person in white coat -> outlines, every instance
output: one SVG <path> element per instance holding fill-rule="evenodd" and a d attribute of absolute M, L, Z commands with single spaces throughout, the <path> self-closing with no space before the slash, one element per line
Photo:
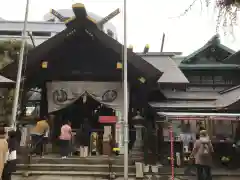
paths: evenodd
<path fill-rule="evenodd" d="M 12 173 L 16 171 L 17 157 L 17 147 L 18 149 L 17 137 L 16 137 L 17 135 L 15 131 L 9 131 L 8 134 L 8 151 L 7 160 L 4 167 L 2 175 L 2 180 L 11 180 Z"/>

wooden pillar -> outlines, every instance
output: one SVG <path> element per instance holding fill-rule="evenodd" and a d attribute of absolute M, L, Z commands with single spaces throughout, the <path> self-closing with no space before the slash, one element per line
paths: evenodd
<path fill-rule="evenodd" d="M 43 117 L 48 115 L 48 107 L 47 94 L 47 90 L 46 85 L 44 82 L 43 85 L 41 87 L 42 91 L 41 89 L 41 94 L 40 109 L 40 118 L 44 118 Z"/>

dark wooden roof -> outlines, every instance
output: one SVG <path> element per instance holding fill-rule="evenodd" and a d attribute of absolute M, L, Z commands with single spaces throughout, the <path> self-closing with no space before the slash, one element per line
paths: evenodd
<path fill-rule="evenodd" d="M 52 37 L 29 52 L 25 57 L 24 73 L 23 73 L 27 80 L 32 77 L 36 82 L 41 74 L 41 78 L 45 78 L 47 78 L 45 73 L 45 77 L 40 72 L 44 71 L 41 67 L 42 61 L 48 61 L 49 66 L 62 64 L 67 63 L 72 63 L 73 58 L 76 64 L 76 55 L 78 55 L 78 61 L 84 64 L 84 62 L 89 61 L 89 58 L 94 56 L 96 58 L 91 60 L 93 65 L 98 66 L 100 61 L 104 62 L 102 64 L 101 71 L 105 71 L 104 67 L 104 63 L 108 63 L 113 64 L 116 66 L 117 62 L 122 62 L 123 52 L 123 45 L 106 34 L 98 29 L 95 23 L 85 16 L 76 15 L 76 18 L 71 21 L 67 26 L 65 30 Z M 139 82 L 139 78 L 143 77 L 146 81 L 147 84 L 156 83 L 163 73 L 139 56 L 132 52 L 128 50 L 128 64 L 129 80 Z M 17 62 L 16 62 L 9 65 L 0 72 L 0 74 L 12 79 L 16 79 Z M 84 54 L 83 58 L 80 54 Z M 50 74 L 51 72 L 47 73 Z"/>
<path fill-rule="evenodd" d="M 9 79 L 2 76 L 0 76 L 0 87 L 3 88 L 14 87 L 15 83 L 15 82 Z"/>
<path fill-rule="evenodd" d="M 221 109 L 229 109 L 236 108 L 236 104 L 240 104 L 240 86 L 238 86 L 234 88 L 230 88 L 227 92 L 227 90 L 217 93 L 217 92 L 209 94 L 206 92 L 202 92 L 201 91 L 201 95 L 199 94 L 200 92 L 196 93 L 182 92 L 178 93 L 176 92 L 172 95 L 168 92 L 163 93 L 169 100 L 162 102 L 149 102 L 151 106 L 157 109 L 192 109 L 190 108 L 197 109 L 201 109 L 199 110 L 208 109 L 216 110 Z M 201 98 L 196 96 L 198 96 L 203 96 Z M 209 95 L 208 97 L 206 96 Z"/>
<path fill-rule="evenodd" d="M 209 92 L 199 91 L 191 92 L 190 90 L 189 92 L 185 91 L 180 91 L 164 90 L 160 90 L 167 99 L 184 100 L 216 100 L 220 94 L 216 91 Z"/>
<path fill-rule="evenodd" d="M 220 43 L 220 38 L 218 34 L 216 35 L 215 35 L 202 47 L 192 53 L 184 58 L 184 60 L 180 63 L 184 63 L 189 64 L 193 58 L 194 57 L 195 57 L 199 54 L 205 51 L 213 46 L 217 47 L 222 50 L 227 54 L 231 55 L 235 53 L 235 51 L 227 47 Z"/>
<path fill-rule="evenodd" d="M 240 55 L 240 51 L 239 51 L 235 53 L 230 56 L 223 61 L 223 63 L 228 64 L 235 64 L 240 65 L 240 59 L 239 61 Z"/>
<path fill-rule="evenodd" d="M 224 64 L 220 63 L 218 64 L 180 64 L 179 67 L 181 70 L 225 70 L 240 69 L 240 65 L 234 64 Z"/>
<path fill-rule="evenodd" d="M 147 56 L 143 56 L 143 57 L 146 61 L 150 63 L 156 68 L 163 72 L 163 74 L 158 81 L 160 83 L 173 83 L 184 84 L 188 84 L 189 82 L 188 80 L 178 66 L 170 56 L 161 56 L 163 55 L 153 56 L 149 55 Z"/>

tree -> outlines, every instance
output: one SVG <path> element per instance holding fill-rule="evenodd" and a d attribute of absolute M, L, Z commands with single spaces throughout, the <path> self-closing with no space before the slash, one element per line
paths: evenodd
<path fill-rule="evenodd" d="M 218 32 L 220 26 L 233 28 L 233 26 L 237 24 L 237 20 L 238 12 L 240 9 L 240 0 L 193 0 L 192 4 L 185 10 L 183 14 L 182 14 L 179 16 L 186 15 L 196 3 L 200 1 L 200 2 L 202 5 L 203 1 L 208 8 L 211 3 L 214 4 L 215 8 L 217 11 L 217 21 L 216 32 Z"/>
<path fill-rule="evenodd" d="M 2 41 L 0 41 L 0 70 L 2 69 L 9 64 L 19 59 L 19 55 L 21 46 L 21 42 L 20 40 L 16 40 L 12 39 L 14 40 Z M 25 53 L 31 49 L 33 48 L 33 46 L 29 44 L 26 43 Z"/>
<path fill-rule="evenodd" d="M 20 51 L 22 42 L 19 40 L 10 40 L 6 41 L 0 41 L 0 70 L 4 68 L 8 65 L 18 60 L 19 58 Z M 1 89 L 2 98 L 0 106 L 2 106 L 0 114 L 2 118 L 6 123 L 10 117 L 11 119 L 13 101 L 14 93 L 14 89 L 9 89 L 5 88 L 7 89 Z M 33 46 L 29 44 L 26 44 L 25 53 L 27 53 L 31 48 L 32 50 Z M 17 73 L 15 72 L 14 72 L 12 73 Z"/>

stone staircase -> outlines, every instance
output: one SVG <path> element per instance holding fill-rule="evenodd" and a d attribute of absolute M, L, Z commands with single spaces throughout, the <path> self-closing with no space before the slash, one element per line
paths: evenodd
<path fill-rule="evenodd" d="M 123 177 L 124 167 L 124 162 L 122 156 L 114 157 L 111 158 L 103 156 L 82 158 L 78 157 L 73 157 L 65 159 L 60 159 L 62 158 L 48 156 L 44 158 L 39 158 L 35 157 L 31 159 L 31 163 L 30 164 L 18 162 L 20 163 L 17 166 L 17 170 L 16 174 L 20 175 L 21 174 L 27 176 L 32 175 L 30 176 L 53 175 L 60 175 L 79 176 L 83 176 L 87 177 L 90 176 L 106 178 L 111 176 L 118 177 Z M 136 171 L 135 166 L 132 161 L 129 161 L 129 177 L 135 177 Z"/>

